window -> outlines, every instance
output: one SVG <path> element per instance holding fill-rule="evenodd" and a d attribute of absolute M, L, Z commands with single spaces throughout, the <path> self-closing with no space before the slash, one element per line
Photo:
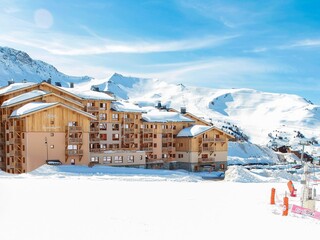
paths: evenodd
<path fill-rule="evenodd" d="M 71 121 L 72 122 L 68 122 L 68 126 L 77 126 L 77 122 Z"/>
<path fill-rule="evenodd" d="M 127 159 L 128 163 L 133 163 L 134 161 L 134 156 L 133 155 L 129 155 L 128 157 L 127 155 Z"/>
<path fill-rule="evenodd" d="M 99 115 L 99 119 L 102 120 L 106 120 L 106 114 L 104 113 L 100 113 Z"/>
<path fill-rule="evenodd" d="M 183 154 L 178 154 L 178 158 L 183 158 Z"/>
<path fill-rule="evenodd" d="M 93 162 L 99 162 L 99 157 L 98 156 L 94 156 L 92 157 L 91 157 L 90 161 Z"/>
<path fill-rule="evenodd" d="M 114 163 L 123 163 L 123 157 L 121 156 L 114 156 Z"/>
<path fill-rule="evenodd" d="M 119 130 L 119 124 L 112 124 L 112 130 L 117 131 Z"/>
<path fill-rule="evenodd" d="M 50 123 L 52 126 L 54 124 L 54 120 L 51 120 Z"/>
<path fill-rule="evenodd" d="M 155 153 L 154 158 L 155 159 L 157 159 L 157 155 Z"/>
<path fill-rule="evenodd" d="M 119 119 L 119 115 L 114 113 L 113 115 L 112 113 L 112 119 L 114 120 L 118 120 Z"/>
<path fill-rule="evenodd" d="M 99 125 L 99 129 L 102 130 L 107 130 L 107 124 L 105 123 L 100 123 Z"/>
<path fill-rule="evenodd" d="M 143 156 L 141 154 L 140 156 L 140 160 L 143 160 Z"/>
<path fill-rule="evenodd" d="M 107 134 L 100 134 L 100 140 L 106 141 L 107 139 Z"/>
<path fill-rule="evenodd" d="M 103 159 L 104 162 L 107 163 L 112 163 L 112 157 L 110 156 L 104 156 Z"/>
<path fill-rule="evenodd" d="M 157 143 L 154 143 L 154 146 L 152 147 L 156 148 L 157 147 Z"/>
<path fill-rule="evenodd" d="M 100 108 L 102 109 L 106 109 L 106 104 L 104 103 L 100 103 Z"/>
<path fill-rule="evenodd" d="M 220 169 L 223 170 L 225 169 L 225 164 L 220 164 Z"/>
<path fill-rule="evenodd" d="M 112 134 L 112 140 L 119 140 L 119 134 Z"/>

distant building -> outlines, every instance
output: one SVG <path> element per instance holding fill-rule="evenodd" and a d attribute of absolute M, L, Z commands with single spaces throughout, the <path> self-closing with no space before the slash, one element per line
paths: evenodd
<path fill-rule="evenodd" d="M 213 170 L 225 170 L 227 161 L 228 141 L 232 136 L 212 126 L 200 118 L 189 113 L 184 108 L 182 113 L 172 109 L 153 109 L 156 111 L 146 111 L 138 106 L 124 101 L 116 101 L 114 97 L 106 93 L 90 90 L 84 91 L 74 88 L 63 88 L 44 81 L 40 83 L 13 83 L 0 89 L 1 120 L 0 139 L 0 168 L 9 173 L 20 173 L 29 172 L 44 164 L 63 164 L 86 165 L 102 164 L 113 166 L 127 166 L 157 168 L 183 168 L 190 171 Z"/>

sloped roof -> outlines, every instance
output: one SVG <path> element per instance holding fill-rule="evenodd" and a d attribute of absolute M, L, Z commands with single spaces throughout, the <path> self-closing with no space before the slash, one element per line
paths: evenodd
<path fill-rule="evenodd" d="M 57 104 L 56 102 L 50 103 L 37 102 L 33 102 L 31 103 L 25 104 L 25 105 L 13 111 L 10 117 L 17 117 L 28 114 L 29 113 L 37 111 Z"/>
<path fill-rule="evenodd" d="M 5 107 L 17 103 L 30 99 L 47 94 L 48 92 L 40 90 L 33 90 L 33 91 L 19 95 L 15 97 L 11 98 L 7 100 L 2 103 L 1 107 Z"/>
<path fill-rule="evenodd" d="M 194 121 L 186 117 L 185 117 L 179 113 L 175 112 L 159 111 L 154 111 L 143 114 L 142 115 L 142 119 L 147 122 L 158 122 L 162 123 L 169 122 L 194 122 Z"/>
<path fill-rule="evenodd" d="M 177 137 L 193 137 L 203 133 L 213 128 L 212 126 L 200 125 L 193 125 L 193 126 L 182 129 L 177 135 Z"/>
<path fill-rule="evenodd" d="M 122 101 L 111 102 L 111 108 L 116 111 L 121 112 L 139 112 L 137 113 L 147 112 L 147 111 L 137 105 L 128 102 Z"/>
<path fill-rule="evenodd" d="M 26 82 L 24 83 L 13 83 L 0 89 L 0 95 L 12 92 L 25 88 L 37 85 L 37 83 L 30 82 Z"/>
<path fill-rule="evenodd" d="M 15 118 L 24 116 L 30 114 L 49 108 L 55 106 L 61 106 L 77 112 L 90 118 L 95 119 L 96 119 L 96 117 L 84 111 L 66 105 L 58 102 L 49 103 L 37 102 L 30 102 L 32 103 L 28 103 L 12 112 L 13 113 L 9 116 L 12 118 Z"/>
<path fill-rule="evenodd" d="M 67 101 L 71 102 L 80 106 L 84 106 L 80 102 L 64 96 L 56 94 L 52 92 L 49 92 L 41 90 L 34 90 L 29 92 L 28 92 L 9 99 L 3 102 L 4 103 L 0 106 L 3 107 L 8 107 L 16 104 L 21 103 L 25 101 L 39 97 L 39 96 L 52 95 L 56 96 L 56 97 L 65 99 Z"/>
<path fill-rule="evenodd" d="M 60 88 L 66 91 L 83 99 L 101 100 L 107 100 L 114 101 L 115 99 L 113 97 L 106 93 L 102 92 L 94 91 L 90 90 L 86 90 L 77 88 L 66 88 L 62 87 Z"/>

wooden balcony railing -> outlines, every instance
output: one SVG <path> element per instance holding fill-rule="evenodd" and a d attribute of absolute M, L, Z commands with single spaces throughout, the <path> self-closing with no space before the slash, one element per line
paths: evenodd
<path fill-rule="evenodd" d="M 83 155 L 83 150 L 81 149 L 72 149 L 70 150 L 71 149 L 67 150 L 67 153 L 69 156 L 74 155 Z"/>
<path fill-rule="evenodd" d="M 70 144 L 82 144 L 83 143 L 83 139 L 81 138 L 68 138 L 69 145 Z"/>
<path fill-rule="evenodd" d="M 142 147 L 142 151 L 151 152 L 153 151 L 153 147 Z"/>
<path fill-rule="evenodd" d="M 202 151 L 215 151 L 215 148 L 213 147 L 204 147 L 203 146 Z"/>
<path fill-rule="evenodd" d="M 214 158 L 198 158 L 198 162 L 201 163 L 209 163 L 214 162 Z"/>
<path fill-rule="evenodd" d="M 99 107 L 91 106 L 87 106 L 86 109 L 87 112 L 98 112 L 99 111 Z"/>
<path fill-rule="evenodd" d="M 153 133 L 154 129 L 152 128 L 143 128 L 142 131 L 144 133 Z"/>
<path fill-rule="evenodd" d="M 68 126 L 69 133 L 70 132 L 77 132 L 82 131 L 82 127 L 80 126 Z"/>
<path fill-rule="evenodd" d="M 145 142 L 153 142 L 153 138 L 142 138 L 142 141 Z"/>

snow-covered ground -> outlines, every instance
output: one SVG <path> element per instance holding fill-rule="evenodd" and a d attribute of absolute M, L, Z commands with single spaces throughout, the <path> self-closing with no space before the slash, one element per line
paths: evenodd
<path fill-rule="evenodd" d="M 288 199 L 291 206 L 294 203 L 299 205 L 300 185 L 300 172 L 293 175 L 281 170 L 258 169 L 250 171 L 238 166 L 229 167 L 224 181 L 210 181 L 202 179 L 199 175 L 182 171 L 172 171 L 103 167 L 87 167 L 65 166 L 54 167 L 44 166 L 29 174 L 13 175 L 0 172 L 0 239 L 11 240 L 22 239 L 45 240 L 120 239 L 211 239 L 221 238 L 232 239 L 290 239 L 315 238 L 319 235 L 320 221 L 312 218 L 295 214 L 289 211 L 289 217 L 282 216 L 282 201 L 284 194 L 288 191 L 286 183 L 289 179 L 294 181 L 295 186 L 298 190 L 298 197 Z M 272 187 L 276 188 L 276 205 L 270 205 L 270 195 Z M 319 179 L 320 173 L 316 172 L 312 177 Z M 317 210 L 320 207 L 317 201 Z M 320 189 L 316 186 L 319 194 Z"/>

